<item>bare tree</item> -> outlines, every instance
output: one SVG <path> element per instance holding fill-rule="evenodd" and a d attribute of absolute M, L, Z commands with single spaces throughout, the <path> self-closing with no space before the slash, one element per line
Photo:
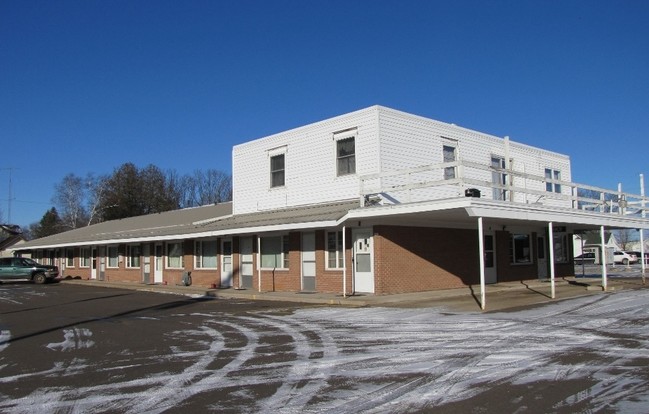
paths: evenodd
<path fill-rule="evenodd" d="M 637 241 L 636 235 L 637 231 L 633 229 L 621 229 L 614 232 L 615 237 L 618 244 L 622 250 L 629 250 L 631 246 L 630 246 L 633 242 Z"/>
<path fill-rule="evenodd" d="M 87 225 L 95 224 L 100 221 L 101 217 L 100 212 L 100 207 L 102 203 L 105 191 L 106 191 L 107 183 L 109 177 L 105 175 L 95 177 L 93 174 L 89 173 L 86 178 L 87 196 L 87 204 L 88 220 Z"/>
<path fill-rule="evenodd" d="M 87 223 L 87 215 L 84 207 L 85 195 L 85 187 L 83 179 L 77 176 L 73 173 L 69 173 L 63 178 L 61 182 L 55 185 L 55 192 L 51 202 L 58 208 L 61 226 L 66 229 L 74 229 Z"/>
<path fill-rule="evenodd" d="M 209 169 L 205 172 L 197 169 L 192 176 L 187 176 L 185 181 L 186 189 L 186 201 L 188 206 L 198 206 L 230 201 L 232 197 L 232 185 L 230 176 L 222 171 L 213 169 Z"/>

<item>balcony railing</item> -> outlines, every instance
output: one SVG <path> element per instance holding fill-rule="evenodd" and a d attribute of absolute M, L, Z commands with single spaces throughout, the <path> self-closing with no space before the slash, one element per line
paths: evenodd
<path fill-rule="evenodd" d="M 409 203 L 457 197 L 465 197 L 467 189 L 478 189 L 481 198 L 513 203 L 535 204 L 584 210 L 608 214 L 633 215 L 640 217 L 649 205 L 649 197 L 622 191 L 621 187 L 616 190 L 612 190 L 554 179 L 511 169 L 500 168 L 468 161 L 456 161 L 360 176 L 360 207 L 378 205 Z"/>

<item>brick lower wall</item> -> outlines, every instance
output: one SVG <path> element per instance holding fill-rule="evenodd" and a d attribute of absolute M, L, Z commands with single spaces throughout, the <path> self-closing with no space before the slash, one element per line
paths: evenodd
<path fill-rule="evenodd" d="M 375 266 L 375 294 L 389 294 L 461 287 L 479 282 L 479 264 L 477 256 L 477 231 L 470 230 L 387 226 L 376 226 L 374 230 Z"/>

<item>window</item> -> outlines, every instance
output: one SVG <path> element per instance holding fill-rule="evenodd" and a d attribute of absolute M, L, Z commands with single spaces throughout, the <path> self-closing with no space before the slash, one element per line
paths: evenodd
<path fill-rule="evenodd" d="M 443 145 L 443 162 L 448 163 L 457 161 L 456 147 L 451 145 Z M 444 167 L 444 179 L 448 180 L 456 178 L 456 166 Z"/>
<path fill-rule="evenodd" d="M 505 186 L 507 182 L 507 174 L 500 171 L 505 171 L 506 166 L 504 158 L 497 156 L 491 156 L 492 178 L 492 184 L 500 186 Z M 507 200 L 507 190 L 503 188 L 493 188 L 493 200 Z"/>
<path fill-rule="evenodd" d="M 89 267 L 90 265 L 90 248 L 86 247 L 82 247 L 84 248 L 81 248 L 81 260 L 80 267 Z"/>
<path fill-rule="evenodd" d="M 184 259 L 182 246 L 182 242 L 176 242 L 174 243 L 167 243 L 167 268 L 184 268 Z"/>
<path fill-rule="evenodd" d="M 195 241 L 195 268 L 212 269 L 217 269 L 217 240 L 206 240 L 204 241 Z"/>
<path fill-rule="evenodd" d="M 285 185 L 285 154 L 280 154 L 278 155 L 271 156 L 270 161 L 271 187 L 280 187 Z"/>
<path fill-rule="evenodd" d="M 326 254 L 327 256 L 326 261 L 328 269 L 337 269 L 343 267 L 343 256 L 342 235 L 342 231 L 338 231 L 336 232 L 327 232 L 326 234 L 327 240 L 326 238 L 327 247 Z"/>
<path fill-rule="evenodd" d="M 355 164 L 355 137 L 351 137 L 336 141 L 337 149 L 337 175 L 340 176 L 352 174 L 356 173 Z"/>
<path fill-rule="evenodd" d="M 108 249 L 108 267 L 111 268 L 115 268 L 119 267 L 118 247 L 116 246 L 109 246 Z"/>
<path fill-rule="evenodd" d="M 553 234 L 554 250 L 554 259 L 555 263 L 566 263 L 569 261 L 568 250 L 568 241 L 567 234 L 563 233 L 558 234 Z"/>
<path fill-rule="evenodd" d="M 289 265 L 288 258 L 288 238 L 287 234 L 282 236 L 266 237 L 261 237 L 261 268 L 279 268 L 288 269 Z"/>
<path fill-rule="evenodd" d="M 127 262 L 126 266 L 129 268 L 140 268 L 141 245 L 126 245 L 126 256 Z"/>
<path fill-rule="evenodd" d="M 559 181 L 561 180 L 560 171 L 551 169 L 546 167 L 545 172 L 545 178 L 548 180 L 554 180 Z M 549 192 L 561 193 L 561 184 L 547 181 L 546 184 L 546 191 Z"/>
<path fill-rule="evenodd" d="M 68 248 L 65 250 L 66 258 L 66 267 L 74 267 L 74 249 L 72 248 Z"/>
<path fill-rule="evenodd" d="M 510 257 L 510 262 L 513 264 L 523 264 L 531 262 L 530 249 L 530 236 L 527 234 L 511 234 L 510 239 L 510 249 L 509 253 Z"/>

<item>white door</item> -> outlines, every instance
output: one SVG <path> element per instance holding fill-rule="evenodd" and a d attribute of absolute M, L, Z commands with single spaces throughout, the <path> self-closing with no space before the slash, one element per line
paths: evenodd
<path fill-rule="evenodd" d="M 538 279 L 546 279 L 548 276 L 548 264 L 546 248 L 545 237 L 543 236 L 537 236 L 537 253 L 538 275 Z"/>
<path fill-rule="evenodd" d="M 253 286 L 253 237 L 241 237 L 240 240 L 240 247 L 241 273 L 240 288 L 245 289 L 251 289 Z"/>
<path fill-rule="evenodd" d="M 315 243 L 315 232 L 304 232 L 302 235 L 302 251 L 301 255 L 302 261 L 302 291 L 310 291 L 312 292 L 316 290 L 316 266 Z"/>
<path fill-rule="evenodd" d="M 221 287 L 232 287 L 232 239 L 223 239 L 221 247 L 222 247 L 221 252 Z"/>
<path fill-rule="evenodd" d="M 353 250 L 354 258 L 353 262 L 354 266 L 354 292 L 374 293 L 375 289 L 374 285 L 373 262 L 373 248 L 372 229 L 353 229 L 352 233 L 352 237 L 354 245 Z"/>
<path fill-rule="evenodd" d="M 155 249 L 154 270 L 154 283 L 163 283 L 163 262 L 164 258 L 163 249 L 163 244 L 156 244 L 154 248 Z"/>
<path fill-rule="evenodd" d="M 495 237 L 493 232 L 484 232 L 484 254 L 485 276 L 485 283 L 490 284 L 497 283 L 496 257 L 495 242 Z"/>
<path fill-rule="evenodd" d="M 93 247 L 92 249 L 91 247 L 91 279 L 96 279 L 97 277 L 97 249 Z"/>

